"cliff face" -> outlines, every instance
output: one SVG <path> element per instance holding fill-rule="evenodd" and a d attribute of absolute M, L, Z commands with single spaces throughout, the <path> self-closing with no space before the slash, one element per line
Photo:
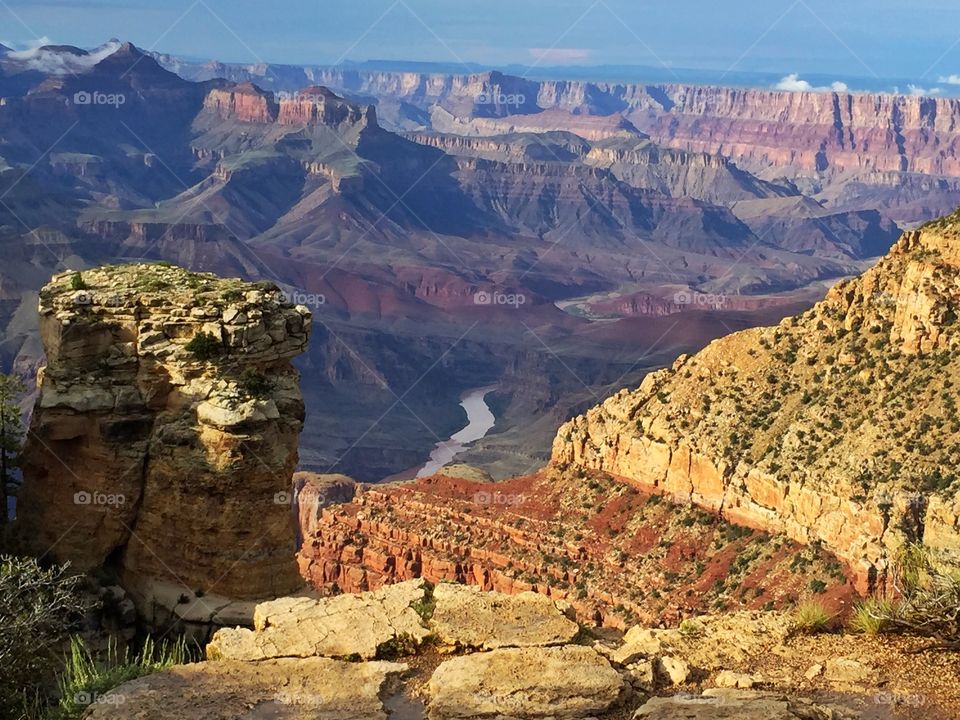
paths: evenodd
<path fill-rule="evenodd" d="M 737 158 L 739 164 L 749 169 L 772 165 L 793 166 L 806 173 L 823 172 L 833 175 L 849 171 L 902 172 L 952 176 L 960 175 L 960 134 L 957 121 L 960 116 L 960 101 L 954 99 L 842 93 L 798 93 L 669 85 L 632 98 L 627 116 L 658 141 L 687 150 L 720 152 Z"/>
<path fill-rule="evenodd" d="M 249 82 L 245 82 L 233 87 L 215 88 L 208 93 L 204 101 L 203 110 L 225 120 L 236 120 L 241 122 L 288 125 L 303 125 L 318 124 L 336 127 L 345 124 L 356 124 L 365 123 L 376 126 L 376 116 L 374 107 L 348 103 L 324 87 L 309 87 L 290 94 L 274 97 L 274 93 L 265 91 Z"/>
<path fill-rule="evenodd" d="M 775 166 L 779 177 L 795 173 L 832 178 L 850 171 L 877 173 L 918 173 L 960 177 L 960 103 L 957 99 L 849 93 L 789 92 L 673 84 L 654 85 L 555 81 L 530 82 L 514 87 L 497 73 L 469 76 L 448 76 L 405 73 L 327 71 L 323 83 L 380 97 L 392 97 L 420 105 L 440 103 L 460 117 L 504 117 L 500 114 L 469 112 L 462 100 L 505 84 L 524 96 L 525 104 L 509 107 L 510 120 L 529 128 L 556 129 L 556 111 L 582 116 L 610 116 L 616 112 L 660 144 L 688 151 L 724 154 L 749 171 L 764 172 Z M 484 124 L 465 122 L 470 134 L 483 130 Z M 490 124 L 490 132 L 503 132 L 503 123 Z M 456 131 L 458 123 L 450 121 L 444 131 Z"/>
<path fill-rule="evenodd" d="M 17 522 L 25 539 L 37 549 L 82 571 L 107 566 L 145 603 L 160 602 L 156 588 L 170 586 L 181 592 L 237 598 L 261 598 L 292 590 L 297 584 L 288 493 L 297 459 L 297 443 L 305 411 L 291 359 L 305 350 L 310 329 L 310 311 L 279 302 L 276 289 L 160 265 L 140 264 L 84 271 L 81 283 L 70 273 L 55 276 L 40 294 L 41 333 L 48 363 L 38 379 L 40 390 L 24 455 L 24 486 Z"/>
<path fill-rule="evenodd" d="M 551 471 L 494 484 L 440 476 L 401 485 L 361 488 L 351 501 L 317 505 L 308 482 L 303 493 L 308 510 L 299 514 L 304 538 L 298 558 L 302 576 L 318 589 L 358 592 L 416 578 L 463 583 L 511 594 L 531 591 L 570 603 L 583 619 L 623 629 L 633 622 L 674 622 L 715 608 L 774 607 L 796 601 L 812 577 L 823 581 L 825 603 L 839 607 L 853 596 L 846 569 L 826 552 L 726 523 L 696 508 L 677 509 L 604 474 Z"/>
<path fill-rule="evenodd" d="M 696 356 L 680 358 L 671 368 L 649 375 L 635 392 L 624 391 L 560 428 L 553 449 L 553 466 L 606 471 L 627 481 L 715 511 L 736 522 L 786 534 L 804 543 L 820 541 L 854 566 L 863 591 L 881 582 L 895 553 L 907 542 L 922 541 L 948 563 L 960 563 L 960 495 L 955 468 L 960 461 L 955 383 L 960 379 L 960 339 L 955 328 L 960 301 L 960 218 L 954 217 L 905 235 L 886 258 L 860 278 L 838 284 L 818 306 L 773 328 L 749 330 L 717 340 Z"/>

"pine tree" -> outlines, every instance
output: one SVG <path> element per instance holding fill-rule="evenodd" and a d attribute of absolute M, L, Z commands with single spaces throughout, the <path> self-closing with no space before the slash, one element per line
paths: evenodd
<path fill-rule="evenodd" d="M 14 375 L 0 374 L 0 524 L 5 524 L 8 519 L 8 509 L 7 488 L 12 479 L 12 473 L 16 465 L 24 433 L 18 399 L 25 389 L 20 378 Z"/>

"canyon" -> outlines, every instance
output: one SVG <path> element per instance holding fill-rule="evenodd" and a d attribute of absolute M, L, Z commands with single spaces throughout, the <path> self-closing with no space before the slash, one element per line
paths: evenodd
<path fill-rule="evenodd" d="M 508 593 L 533 590 L 567 602 L 599 624 L 623 628 L 634 622 L 677 622 L 710 609 L 782 607 L 812 592 L 841 609 L 857 595 L 895 593 L 896 570 L 905 548 L 919 544 L 945 572 L 960 568 L 960 492 L 955 471 L 960 449 L 951 437 L 959 428 L 953 390 L 958 378 L 956 320 L 960 266 L 960 213 L 906 233 L 883 259 L 860 277 L 837 284 L 820 303 L 776 326 L 736 332 L 647 376 L 636 390 L 624 390 L 558 428 L 549 465 L 537 474 L 494 483 L 441 475 L 405 484 L 358 488 L 349 500 L 319 507 L 299 551 L 300 572 L 318 589 L 357 592 L 416 577 L 468 583 Z"/>
<path fill-rule="evenodd" d="M 496 427 L 463 457 L 500 478 L 534 471 L 547 460 L 556 426 L 621 388 L 638 384 L 646 373 L 734 329 L 775 322 L 840 278 L 859 273 L 894 242 L 900 229 L 877 202 L 846 210 L 813 198 L 785 166 L 784 177 L 762 178 L 721 153 L 674 148 L 623 116 L 539 105 L 539 91 L 515 114 L 501 108 L 415 90 L 402 101 L 406 81 L 369 80 L 379 96 L 329 88 L 354 76 L 320 73 L 281 90 L 260 77 L 233 78 L 232 70 L 194 82 L 178 76 L 129 43 L 113 43 L 93 53 L 58 46 L 39 50 L 76 68 L 74 73 L 42 73 L 10 54 L 0 57 L 0 246 L 8 259 L 0 292 L 1 362 L 30 380 L 44 360 L 34 309 L 38 292 L 49 276 L 64 269 L 147 259 L 173 262 L 193 270 L 270 282 L 314 311 L 314 341 L 298 360 L 307 410 L 300 459 L 303 469 L 378 481 L 424 463 L 435 444 L 465 424 L 459 398 L 465 390 L 495 383 Z M 511 89 L 510 81 L 487 76 L 437 85 L 437 93 Z M 494 136 L 454 135 L 449 130 L 483 119 Z M 73 102 L 93 91 L 125 100 L 115 107 Z M 424 123 L 397 123 L 394 110 L 401 106 Z M 449 114 L 447 131 L 428 124 Z M 515 301 L 481 303 L 485 297 Z"/>
<path fill-rule="evenodd" d="M 733 158 L 739 168 L 768 180 L 787 181 L 836 209 L 879 207 L 897 221 L 915 222 L 950 212 L 960 203 L 957 120 L 960 101 L 950 98 L 847 92 L 794 92 L 749 88 L 686 85 L 542 80 L 518 77 L 496 71 L 464 75 L 453 75 L 314 67 L 188 63 L 176 58 L 162 58 L 167 64 L 191 79 L 218 77 L 250 81 L 274 91 L 291 91 L 317 82 L 355 96 L 378 99 L 387 123 L 409 130 L 430 129 L 462 135 L 501 135 L 511 132 L 569 130 L 590 140 L 640 132 L 666 148 Z M 500 98 L 514 98 L 514 103 L 498 102 Z"/>

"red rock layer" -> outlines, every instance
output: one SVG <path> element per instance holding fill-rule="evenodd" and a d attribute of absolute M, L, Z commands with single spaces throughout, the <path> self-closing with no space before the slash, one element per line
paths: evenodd
<path fill-rule="evenodd" d="M 839 563 L 820 556 L 801 561 L 812 569 L 797 573 L 798 557 L 811 552 L 794 543 L 726 525 L 707 513 L 675 507 L 604 477 L 588 480 L 542 475 L 492 484 L 437 477 L 411 484 L 363 489 L 353 502 L 326 507 L 312 524 L 299 555 L 301 574 L 316 588 L 356 592 L 419 577 L 435 582 L 457 581 L 512 594 L 531 590 L 572 603 L 581 616 L 608 626 L 625 627 L 636 620 L 672 622 L 707 609 L 730 605 L 752 608 L 783 605 L 800 596 L 812 577 L 823 577 L 827 602 L 838 604 L 852 595 Z"/>

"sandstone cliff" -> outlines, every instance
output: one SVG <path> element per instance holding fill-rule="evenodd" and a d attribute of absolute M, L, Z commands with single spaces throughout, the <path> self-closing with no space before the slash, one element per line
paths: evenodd
<path fill-rule="evenodd" d="M 560 428 L 553 449 L 553 466 L 606 471 L 628 482 L 719 512 L 732 521 L 786 534 L 804 543 L 821 542 L 855 567 L 861 590 L 869 590 L 883 580 L 894 554 L 907 542 L 921 541 L 950 563 L 960 563 L 960 496 L 955 467 L 960 461 L 956 399 L 960 367 L 960 336 L 955 325 L 960 298 L 960 215 L 906 234 L 876 267 L 855 280 L 841 282 L 814 308 L 775 327 L 749 330 L 718 340 L 693 357 L 682 356 L 672 367 L 649 375 L 635 392 L 625 390 Z"/>
<path fill-rule="evenodd" d="M 181 604 L 195 594 L 198 608 L 179 608 L 199 616 L 215 614 L 227 604 L 210 598 L 260 598 L 290 591 L 297 586 L 289 498 L 304 407 L 291 359 L 305 350 L 310 330 L 310 311 L 281 302 L 275 286 L 219 278 L 158 264 L 135 264 L 57 275 L 40 293 L 40 326 L 48 364 L 37 379 L 40 389 L 24 454 L 24 487 L 17 521 L 24 538 L 41 553 L 85 571 L 102 567 L 117 574 L 144 606 Z"/>
<path fill-rule="evenodd" d="M 378 72 L 363 73 L 335 70 L 323 73 L 323 84 L 379 96 L 397 97 L 415 103 L 438 103 L 462 112 L 462 100 L 493 95 L 505 87 L 526 102 L 508 107 L 511 116 L 536 114 L 542 110 L 556 110 L 590 116 L 608 116 L 618 112 L 658 142 L 689 151 L 722 153 L 747 169 L 792 167 L 804 173 L 859 171 L 888 171 L 960 176 L 960 135 L 957 131 L 960 103 L 957 99 L 854 93 L 795 92 L 672 84 L 654 85 L 572 81 L 524 81 L 497 73 L 457 76 Z M 475 113 L 478 117 L 505 116 L 501 113 Z M 537 123 L 534 117 L 526 117 L 527 124 Z"/>

